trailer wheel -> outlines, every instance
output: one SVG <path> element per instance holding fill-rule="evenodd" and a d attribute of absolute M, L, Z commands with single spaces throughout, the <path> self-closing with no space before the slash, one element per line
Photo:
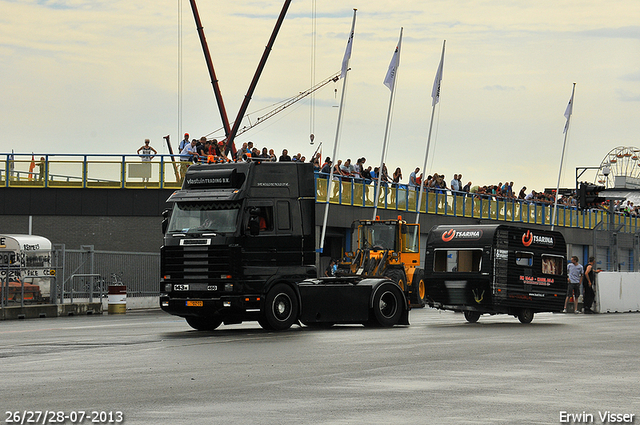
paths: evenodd
<path fill-rule="evenodd" d="M 466 310 L 464 312 L 464 316 L 466 320 L 470 323 L 476 323 L 479 319 L 481 315 L 480 312 L 476 311 Z"/>
<path fill-rule="evenodd" d="M 411 299 L 412 307 L 424 307 L 426 303 L 425 301 L 426 297 L 426 288 L 424 276 L 424 271 L 421 269 L 416 269 L 413 276 L 412 283 L 412 295 Z"/>
<path fill-rule="evenodd" d="M 266 323 L 270 329 L 278 331 L 290 328 L 292 324 L 297 321 L 298 304 L 298 300 L 293 290 L 287 284 L 276 284 L 269 292 L 266 298 L 264 317 Z M 263 326 L 263 328 L 268 329 Z"/>
<path fill-rule="evenodd" d="M 384 287 L 380 288 L 374 297 L 373 306 L 373 314 L 378 324 L 383 327 L 390 327 L 396 325 L 399 321 L 403 310 L 402 301 L 402 297 L 396 288 L 386 285 Z"/>
<path fill-rule="evenodd" d="M 195 317 L 191 316 L 186 318 L 187 323 L 193 328 L 199 331 L 210 331 L 214 330 L 219 327 L 222 323 L 222 319 L 218 318 L 213 318 Z"/>
<path fill-rule="evenodd" d="M 530 309 L 523 309 L 518 313 L 518 317 L 517 315 L 519 321 L 524 324 L 528 324 L 532 322 L 534 316 L 534 312 Z"/>

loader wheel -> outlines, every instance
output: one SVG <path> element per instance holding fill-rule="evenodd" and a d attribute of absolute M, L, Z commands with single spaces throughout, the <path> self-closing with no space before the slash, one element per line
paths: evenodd
<path fill-rule="evenodd" d="M 195 317 L 191 316 L 186 318 L 187 323 L 193 328 L 199 331 L 210 331 L 214 330 L 219 327 L 222 323 L 222 319 L 216 318 L 211 318 Z"/>
<path fill-rule="evenodd" d="M 386 270 L 385 275 L 386 277 L 391 280 L 398 284 L 398 285 L 403 292 L 406 290 L 406 279 L 405 274 L 403 270 L 396 269 Z"/>
<path fill-rule="evenodd" d="M 470 323 L 476 323 L 479 319 L 481 315 L 480 312 L 476 311 L 466 310 L 464 312 L 464 316 L 466 320 Z"/>
<path fill-rule="evenodd" d="M 518 313 L 518 317 L 517 315 L 519 321 L 524 324 L 528 324 L 532 322 L 534 316 L 534 312 L 530 309 L 523 309 Z"/>
<path fill-rule="evenodd" d="M 421 269 L 416 269 L 413 276 L 412 283 L 412 288 L 411 303 L 412 307 L 424 307 L 426 303 L 426 288 L 425 284 L 424 271 Z"/>
<path fill-rule="evenodd" d="M 374 297 L 373 304 L 373 313 L 378 325 L 384 327 L 390 327 L 396 325 L 399 321 L 403 310 L 402 301 L 402 296 L 399 292 L 398 289 L 390 285 L 384 285 L 383 287 L 379 288 Z"/>
<path fill-rule="evenodd" d="M 264 310 L 264 321 L 258 321 L 265 329 L 279 331 L 289 329 L 291 325 L 297 321 L 298 308 L 298 300 L 292 288 L 285 284 L 276 284 L 269 292 L 266 298 Z M 263 324 L 268 325 L 266 328 Z"/>

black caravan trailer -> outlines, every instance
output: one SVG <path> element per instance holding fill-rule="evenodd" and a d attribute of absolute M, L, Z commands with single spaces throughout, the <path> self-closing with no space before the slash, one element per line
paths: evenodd
<path fill-rule="evenodd" d="M 558 232 L 505 225 L 481 225 L 459 226 L 440 225 L 433 227 L 428 235 L 424 266 L 427 295 L 427 302 L 431 307 L 463 312 L 467 321 L 473 323 L 483 314 L 508 314 L 516 316 L 522 323 L 530 323 L 535 312 L 559 312 L 563 310 L 567 287 L 566 260 L 566 244 L 562 234 Z"/>

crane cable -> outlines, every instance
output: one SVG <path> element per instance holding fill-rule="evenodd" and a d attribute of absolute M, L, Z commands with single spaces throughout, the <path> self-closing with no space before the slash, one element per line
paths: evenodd
<path fill-rule="evenodd" d="M 183 65 L 182 63 L 183 59 L 182 54 L 182 6 L 181 8 L 182 0 L 177 0 L 177 21 L 178 19 L 177 26 L 177 123 L 178 137 L 180 138 L 182 133 L 183 93 L 183 80 L 182 69 Z"/>
<path fill-rule="evenodd" d="M 312 0 L 311 22 L 312 26 L 311 35 L 311 54 L 310 69 L 311 87 L 315 87 L 316 68 L 315 70 L 316 58 L 317 27 L 316 0 Z M 310 135 L 312 142 L 315 129 L 315 93 L 311 93 L 310 102 Z"/>

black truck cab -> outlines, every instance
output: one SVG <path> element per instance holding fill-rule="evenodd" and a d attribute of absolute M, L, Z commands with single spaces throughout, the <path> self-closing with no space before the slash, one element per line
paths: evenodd
<path fill-rule="evenodd" d="M 167 312 L 184 318 L 196 330 L 212 330 L 223 324 L 258 321 L 264 329 L 285 330 L 299 320 L 310 326 L 324 326 L 340 323 L 372 323 L 390 327 L 398 323 L 408 324 L 408 306 L 406 298 L 396 283 L 386 278 L 317 278 L 315 227 L 315 190 L 312 164 L 296 162 L 265 162 L 254 161 L 247 163 L 193 165 L 187 170 L 182 189 L 173 193 L 166 202 L 173 204 L 163 220 L 164 244 L 161 251 L 160 307 Z"/>
<path fill-rule="evenodd" d="M 221 323 L 238 323 L 244 320 L 264 320 L 260 314 L 267 294 L 274 285 L 283 284 L 295 292 L 295 283 L 317 275 L 315 266 L 314 201 L 313 171 L 311 164 L 296 163 L 278 164 L 267 162 L 194 165 L 189 167 L 181 190 L 177 191 L 167 200 L 174 205 L 164 222 L 164 245 L 161 249 L 161 308 L 170 313 L 185 317 L 190 324 L 197 328 L 215 328 Z M 286 315 L 292 312 L 286 311 L 280 315 Z"/>

